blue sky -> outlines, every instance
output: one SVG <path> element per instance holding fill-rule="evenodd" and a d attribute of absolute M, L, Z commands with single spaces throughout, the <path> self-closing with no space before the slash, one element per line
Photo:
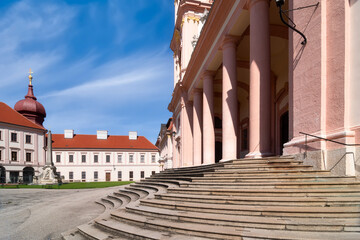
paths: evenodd
<path fill-rule="evenodd" d="M 22 0 L 0 0 L 0 74 L 0 100 L 13 107 L 15 103 L 26 95 L 27 91 L 29 67 L 33 69 L 33 82 L 35 95 L 44 106 L 48 114 L 43 125 L 55 133 L 63 133 L 63 129 L 73 129 L 80 134 L 96 134 L 96 130 L 108 130 L 111 135 L 126 135 L 130 131 L 136 131 L 154 143 L 160 128 L 160 123 L 165 123 L 171 115 L 167 108 L 173 88 L 173 66 L 172 53 L 169 47 L 174 24 L 174 1 L 164 0 Z"/>

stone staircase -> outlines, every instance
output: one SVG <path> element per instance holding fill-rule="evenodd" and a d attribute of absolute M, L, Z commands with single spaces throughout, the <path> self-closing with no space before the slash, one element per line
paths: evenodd
<path fill-rule="evenodd" d="M 167 170 L 140 181 L 101 199 L 98 203 L 103 205 L 106 210 L 103 214 L 93 221 L 63 234 L 64 239 L 204 239 L 332 239 L 340 240 L 351 239 L 360 239 L 360 182 L 353 177 L 335 176 L 328 171 L 318 171 L 290 157 L 273 157 L 260 159 L 240 159 L 216 164 Z"/>

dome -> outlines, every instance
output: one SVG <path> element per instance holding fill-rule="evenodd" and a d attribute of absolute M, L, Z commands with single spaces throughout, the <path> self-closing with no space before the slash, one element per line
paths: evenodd
<path fill-rule="evenodd" d="M 30 83 L 28 86 L 28 92 L 24 99 L 21 100 L 16 103 L 14 107 L 15 110 L 33 122 L 42 126 L 43 121 L 46 116 L 46 112 L 45 109 L 41 103 L 36 100 L 38 99 L 34 96 L 33 91 L 33 87 L 31 83 L 32 78 L 30 74 L 29 79 L 30 79 Z"/>

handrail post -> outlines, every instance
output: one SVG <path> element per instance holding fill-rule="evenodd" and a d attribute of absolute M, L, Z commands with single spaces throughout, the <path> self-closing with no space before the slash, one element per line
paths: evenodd
<path fill-rule="evenodd" d="M 307 135 L 305 135 L 305 155 L 304 156 L 306 160 L 307 157 Z"/>

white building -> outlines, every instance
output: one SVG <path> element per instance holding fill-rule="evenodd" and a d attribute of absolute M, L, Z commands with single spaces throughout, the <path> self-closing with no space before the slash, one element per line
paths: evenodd
<path fill-rule="evenodd" d="M 63 134 L 52 134 L 53 144 L 53 161 L 58 173 L 67 181 L 71 182 L 76 181 L 126 181 L 139 180 L 149 176 L 159 171 L 159 163 L 158 165 L 159 154 L 158 149 L 152 143 L 142 136 L 137 136 L 137 132 L 129 132 L 129 136 L 120 136 L 108 135 L 108 131 L 97 131 L 97 135 L 90 135 L 74 134 L 74 130 L 65 130 Z"/>
<path fill-rule="evenodd" d="M 173 157 L 173 139 L 172 135 L 174 134 L 173 129 L 173 125 L 172 118 L 169 118 L 167 123 L 165 124 L 161 124 L 160 132 L 159 133 L 155 146 L 159 149 L 160 153 L 159 163 L 160 163 L 161 170 L 171 168 L 173 167 L 172 163 Z"/>
<path fill-rule="evenodd" d="M 0 183 L 16 183 L 20 181 L 27 183 L 32 183 L 34 175 L 38 175 L 45 163 L 45 152 L 44 148 L 45 144 L 45 137 L 46 129 L 40 125 L 36 124 L 4 103 L 0 101 Z"/>

